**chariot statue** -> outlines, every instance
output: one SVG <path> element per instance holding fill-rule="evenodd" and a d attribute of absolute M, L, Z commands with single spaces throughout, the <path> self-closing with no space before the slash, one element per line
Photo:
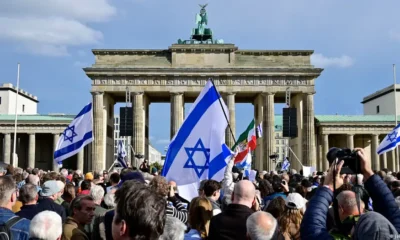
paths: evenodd
<path fill-rule="evenodd" d="M 195 24 L 196 22 L 197 27 L 192 30 L 192 39 L 203 42 L 206 41 L 211 40 L 212 42 L 212 31 L 210 28 L 206 28 L 206 27 L 208 23 L 208 19 L 207 15 L 206 8 L 208 4 L 199 4 L 200 8 L 200 13 L 196 14 Z"/>

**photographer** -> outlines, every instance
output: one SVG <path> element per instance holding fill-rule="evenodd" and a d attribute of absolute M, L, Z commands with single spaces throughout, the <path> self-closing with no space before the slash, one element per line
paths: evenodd
<path fill-rule="evenodd" d="M 310 201 L 302 222 L 300 231 L 302 239 L 350 239 L 351 237 L 354 239 L 389 239 L 391 235 L 396 236 L 400 230 L 400 211 L 391 192 L 381 178 L 372 171 L 369 160 L 365 156 L 363 149 L 355 149 L 359 161 L 361 166 L 361 171 L 364 177 L 365 188 L 369 193 L 373 201 L 374 210 L 378 213 L 372 212 L 364 214 L 357 211 L 362 216 L 353 216 L 353 225 L 350 231 L 351 235 L 339 236 L 328 233 L 326 226 L 327 215 L 330 204 L 333 202 L 334 192 L 334 182 L 337 189 L 343 185 L 345 175 L 339 175 L 344 163 L 343 159 L 337 166 L 337 171 L 335 171 L 335 161 L 331 166 L 324 182 L 324 186 L 318 189 L 313 197 Z M 352 197 L 345 193 L 342 197 L 345 198 Z M 345 213 L 343 209 L 334 209 L 340 212 Z M 346 213 L 349 213 L 348 209 L 346 209 Z M 345 216 L 343 213 L 341 219 Z M 338 229 L 342 231 L 345 229 Z"/>

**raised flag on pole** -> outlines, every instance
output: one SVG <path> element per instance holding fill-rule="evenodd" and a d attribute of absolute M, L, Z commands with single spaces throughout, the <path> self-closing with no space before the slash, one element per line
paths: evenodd
<path fill-rule="evenodd" d="M 287 157 L 286 157 L 282 163 L 281 170 L 282 171 L 288 171 L 290 166 L 290 162 Z"/>
<path fill-rule="evenodd" d="M 379 155 L 390 151 L 395 149 L 400 143 L 400 134 L 399 136 L 400 128 L 400 124 L 399 124 L 386 136 L 380 144 L 377 150 L 377 152 Z"/>
<path fill-rule="evenodd" d="M 233 147 L 232 146 L 232 150 L 236 150 L 237 147 L 239 147 L 239 152 L 236 157 L 235 159 L 235 163 L 237 163 L 241 162 L 246 158 L 248 154 L 256 148 L 256 139 L 255 126 L 254 119 L 253 119 L 246 129 L 239 137 L 237 141 Z"/>
<path fill-rule="evenodd" d="M 58 163 L 62 162 L 65 159 L 74 155 L 80 151 L 89 143 L 93 141 L 93 124 L 92 103 L 90 103 L 84 107 L 69 125 L 64 131 L 58 140 L 56 148 L 54 154 L 54 161 Z"/>
<path fill-rule="evenodd" d="M 187 117 L 169 145 L 162 173 L 169 181 L 174 181 L 177 183 L 180 195 L 189 200 L 198 195 L 197 191 L 200 181 L 207 179 L 213 179 L 220 182 L 223 179 L 224 171 L 232 153 L 229 148 L 225 145 L 225 130 L 227 126 L 227 122 L 222 107 L 227 112 L 228 110 L 220 95 L 211 81 L 208 81 L 193 105 Z"/>
<path fill-rule="evenodd" d="M 262 130 L 262 124 L 261 122 L 258 126 L 257 124 L 256 131 L 256 136 L 257 138 L 261 138 L 262 136 L 263 131 Z"/>
<path fill-rule="evenodd" d="M 252 159 L 251 152 L 249 149 L 248 152 L 245 158 L 240 162 L 236 163 L 236 167 L 237 167 L 244 170 L 244 176 L 249 177 L 250 171 L 251 173 L 251 169 Z"/>
<path fill-rule="evenodd" d="M 120 167 L 127 168 L 128 166 L 128 165 L 125 159 L 126 155 L 127 155 L 126 152 L 125 147 L 122 141 L 123 140 L 119 140 L 118 145 L 117 155 L 117 159 L 118 163 L 122 166 Z"/>

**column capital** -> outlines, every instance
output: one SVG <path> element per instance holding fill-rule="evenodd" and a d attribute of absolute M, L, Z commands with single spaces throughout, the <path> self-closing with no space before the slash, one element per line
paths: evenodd
<path fill-rule="evenodd" d="M 275 92 L 262 92 L 261 95 L 264 96 L 269 96 L 274 95 L 277 93 Z"/>
<path fill-rule="evenodd" d="M 96 92 L 91 92 L 93 96 L 94 95 L 102 95 L 105 93 L 100 91 L 94 91 Z"/>
<path fill-rule="evenodd" d="M 28 133 L 28 135 L 35 135 L 35 133 Z"/>
<path fill-rule="evenodd" d="M 316 91 L 311 91 L 313 92 L 305 92 L 302 94 L 309 95 L 315 95 L 316 93 Z"/>
<path fill-rule="evenodd" d="M 354 136 L 356 134 L 351 133 L 347 133 L 346 136 Z"/>
<path fill-rule="evenodd" d="M 171 97 L 172 96 L 181 95 L 185 94 L 182 92 L 170 92 Z"/>
<path fill-rule="evenodd" d="M 143 91 L 139 92 L 141 91 L 137 92 L 132 92 L 132 95 L 142 95 L 145 93 Z"/>
<path fill-rule="evenodd" d="M 225 95 L 236 95 L 237 92 L 230 91 L 228 92 L 224 92 Z"/>

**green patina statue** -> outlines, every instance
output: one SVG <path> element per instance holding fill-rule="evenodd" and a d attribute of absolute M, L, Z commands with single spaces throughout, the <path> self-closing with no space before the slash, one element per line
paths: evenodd
<path fill-rule="evenodd" d="M 208 18 L 206 10 L 206 8 L 208 4 L 204 4 L 204 5 L 199 4 L 200 8 L 200 13 L 196 14 L 196 18 L 195 22 L 197 26 L 197 28 L 192 28 L 191 39 L 189 40 L 183 40 L 179 39 L 177 44 L 219 44 L 223 43 L 223 40 L 213 40 L 213 34 L 211 29 L 206 27 L 208 24 Z"/>

